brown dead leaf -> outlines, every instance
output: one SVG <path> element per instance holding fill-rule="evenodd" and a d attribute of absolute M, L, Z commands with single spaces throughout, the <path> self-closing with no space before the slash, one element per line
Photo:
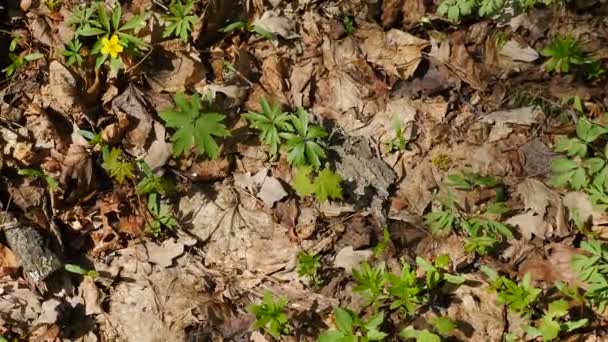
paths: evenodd
<path fill-rule="evenodd" d="M 147 106 L 147 102 L 143 93 L 132 84 L 121 94 L 112 100 L 112 108 L 117 113 L 124 113 L 129 116 L 129 121 L 132 126 L 126 134 L 124 141 L 125 141 L 127 152 L 135 156 L 142 156 L 147 152 L 146 143 L 153 129 L 153 125 L 154 121 L 152 116 L 148 111 Z"/>
<path fill-rule="evenodd" d="M 267 31 L 281 36 L 286 39 L 292 39 L 300 37 L 295 31 L 295 26 L 294 28 L 295 21 L 290 19 L 284 15 L 280 15 L 274 12 L 269 10 L 264 12 L 261 17 L 254 21 L 254 25 L 259 26 Z"/>
<path fill-rule="evenodd" d="M 148 68 L 145 76 L 148 83 L 155 92 L 167 92 L 172 93 L 180 91 L 185 91 L 187 87 L 193 86 L 201 81 L 206 73 L 205 67 L 198 57 L 179 52 L 172 52 L 162 49 L 158 49 L 150 58 L 147 64 Z"/>
<path fill-rule="evenodd" d="M 0 244 L 0 279 L 6 277 L 4 276 L 9 276 L 15 274 L 20 266 L 20 264 L 18 260 L 12 251 L 6 246 Z"/>
<path fill-rule="evenodd" d="M 339 268 L 343 268 L 347 273 L 351 273 L 353 268 L 357 267 L 364 261 L 370 258 L 373 254 L 373 250 L 359 250 L 355 251 L 352 246 L 347 246 L 342 249 L 337 253 L 334 261 L 332 266 Z"/>
<path fill-rule="evenodd" d="M 177 242 L 172 239 L 164 240 L 160 246 L 154 243 L 150 243 L 146 245 L 148 253 L 149 261 L 154 264 L 158 265 L 165 268 L 172 266 L 175 259 L 182 255 L 184 252 L 184 243 Z"/>
<path fill-rule="evenodd" d="M 532 234 L 540 238 L 561 237 L 566 236 L 569 232 L 569 228 L 566 221 L 564 207 L 560 195 L 555 191 L 551 189 L 541 182 L 532 178 L 528 178 L 517 185 L 516 193 L 522 198 L 525 207 L 528 211 L 524 213 L 508 218 L 507 223 L 519 226 L 522 230 L 522 234 L 526 239 L 530 239 Z"/>
<path fill-rule="evenodd" d="M 121 141 L 125 132 L 129 125 L 129 120 L 126 114 L 119 112 L 117 114 L 118 122 L 110 124 L 103 129 L 101 133 L 102 139 L 106 142 L 113 143 L 117 143 Z"/>
<path fill-rule="evenodd" d="M 487 85 L 485 77 L 482 72 L 483 68 L 482 64 L 475 61 L 471 56 L 468 51 L 465 43 L 466 33 L 462 31 L 457 31 L 450 35 L 449 39 L 438 44 L 433 44 L 433 48 L 429 54 L 438 63 L 443 65 L 453 74 L 459 78 L 464 82 L 468 83 L 471 87 L 477 90 L 481 90 L 485 89 Z"/>
<path fill-rule="evenodd" d="M 12 198 L 12 201 L 21 209 L 26 212 L 31 208 L 37 207 L 42 204 L 42 199 L 44 195 L 44 190 L 39 186 L 31 184 L 31 180 L 27 177 L 24 182 L 16 187 L 9 185 L 8 190 Z"/>
<path fill-rule="evenodd" d="M 386 32 L 377 27 L 364 27 L 356 31 L 357 36 L 362 38 L 363 41 L 360 47 L 365 56 L 368 61 L 384 69 L 388 74 L 404 80 L 409 79 L 415 72 L 422 58 L 422 50 L 429 45 L 428 41 L 419 38 L 402 31 L 396 29 L 392 29 Z"/>
<path fill-rule="evenodd" d="M 262 76 L 260 80 L 261 83 L 265 92 L 269 93 L 267 97 L 270 97 L 277 100 L 281 103 L 287 103 L 287 99 L 285 93 L 287 87 L 285 80 L 287 77 L 287 64 L 288 60 L 277 55 L 272 55 L 264 59 L 262 66 Z"/>
<path fill-rule="evenodd" d="M 81 102 L 80 84 L 79 80 L 71 70 L 60 62 L 54 60 L 49 63 L 49 85 L 43 88 L 42 92 L 49 101 L 47 105 L 56 110 L 63 113 L 72 113 L 79 108 Z"/>
<path fill-rule="evenodd" d="M 118 225 L 118 232 L 123 233 L 136 237 L 142 236 L 144 234 L 145 224 L 146 223 L 144 218 L 138 215 L 129 215 L 129 216 L 121 218 Z"/>
<path fill-rule="evenodd" d="M 488 139 L 491 142 L 498 141 L 507 137 L 513 130 L 510 125 L 514 124 L 515 125 L 530 126 L 542 120 L 544 116 L 541 110 L 534 106 L 528 106 L 530 107 L 525 107 L 494 112 L 484 115 L 480 122 L 486 122 L 494 125 Z"/>
<path fill-rule="evenodd" d="M 59 180 L 61 184 L 68 185 L 71 180 L 75 180 L 74 190 L 68 193 L 66 200 L 72 200 L 77 199 L 90 191 L 93 185 L 93 165 L 91 157 L 87 149 L 81 145 L 71 144 L 63 159 L 61 167 L 61 174 Z"/>
<path fill-rule="evenodd" d="M 190 174 L 196 179 L 200 181 L 207 181 L 220 179 L 225 178 L 229 174 L 231 166 L 231 159 L 229 156 L 225 156 L 220 159 L 209 160 L 207 159 L 201 160 L 197 160 L 192 166 L 190 170 Z"/>
<path fill-rule="evenodd" d="M 82 281 L 79 286 L 79 295 L 83 298 L 85 305 L 85 314 L 88 315 L 101 314 L 104 312 L 101 306 L 103 300 L 103 296 L 101 292 L 97 286 L 92 278 L 88 277 L 83 277 Z"/>
<path fill-rule="evenodd" d="M 605 238 L 608 237 L 608 214 L 601 210 L 594 208 L 587 194 L 582 192 L 568 192 L 563 199 L 563 204 L 568 210 L 568 214 L 572 219 L 576 214 L 580 220 L 587 223 L 591 222 L 591 230 L 600 236 Z"/>

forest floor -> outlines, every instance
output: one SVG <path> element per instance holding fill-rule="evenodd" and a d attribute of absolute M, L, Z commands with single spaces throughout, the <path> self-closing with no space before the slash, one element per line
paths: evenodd
<path fill-rule="evenodd" d="M 608 293 L 608 174 L 608 5 L 604 0 L 540 1 L 463 0 L 291 1 L 277 0 L 119 1 L 0 1 L 0 292 L 0 341 L 535 341 L 607 341 Z"/>

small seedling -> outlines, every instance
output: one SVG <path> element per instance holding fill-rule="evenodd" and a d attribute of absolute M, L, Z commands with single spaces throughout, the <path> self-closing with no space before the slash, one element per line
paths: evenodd
<path fill-rule="evenodd" d="M 608 244 L 604 244 L 597 240 L 582 241 L 580 248 L 587 254 L 576 254 L 572 259 L 571 263 L 573 268 L 577 273 L 579 279 L 587 284 L 586 291 L 584 295 L 594 307 L 598 308 L 598 312 L 604 312 L 608 306 Z"/>
<path fill-rule="evenodd" d="M 444 281 L 449 283 L 458 285 L 463 283 L 466 279 L 463 276 L 449 273 L 444 270 L 450 265 L 450 257 L 446 253 L 437 257 L 434 263 L 431 263 L 425 259 L 419 256 L 416 257 L 416 263 L 419 269 L 425 273 L 426 284 L 427 288 L 431 290 L 436 288 Z"/>
<path fill-rule="evenodd" d="M 329 199 L 336 200 L 342 199 L 342 188 L 340 185 L 342 178 L 327 168 L 322 169 L 314 179 L 312 182 L 311 180 L 312 167 L 306 166 L 298 169 L 298 172 L 293 182 L 293 187 L 300 196 L 305 197 L 313 194 L 319 203 L 323 203 Z"/>
<path fill-rule="evenodd" d="M 529 273 L 527 273 L 519 284 L 504 276 L 500 276 L 496 271 L 486 266 L 482 266 L 481 270 L 489 279 L 491 288 L 497 292 L 498 298 L 498 303 L 507 305 L 509 309 L 526 317 L 530 316 L 542 290 L 534 287 L 531 284 L 531 277 Z"/>
<path fill-rule="evenodd" d="M 494 218 L 500 219 L 501 216 L 509 212 L 510 208 L 503 202 L 496 202 L 489 205 L 483 214 L 463 220 L 462 225 L 471 237 L 475 237 L 488 236 L 497 239 L 502 237 L 507 238 L 512 238 L 513 234 L 507 226 Z"/>
<path fill-rule="evenodd" d="M 91 131 L 81 129 L 80 131 L 79 129 L 79 134 L 85 138 L 91 146 L 94 146 L 101 145 L 104 143 L 101 132 L 95 133 Z"/>
<path fill-rule="evenodd" d="M 455 188 L 455 189 L 462 190 L 470 191 L 478 187 L 483 187 L 492 188 L 502 184 L 501 179 L 493 176 L 483 176 L 477 173 L 466 171 L 460 172 L 462 173 L 448 175 L 446 184 Z"/>
<path fill-rule="evenodd" d="M 424 215 L 424 223 L 429 226 L 432 234 L 442 236 L 448 235 L 454 228 L 457 221 L 458 210 L 452 194 L 448 194 L 448 196 L 444 198 L 437 198 L 441 204 L 441 209 L 439 210 L 433 211 Z"/>
<path fill-rule="evenodd" d="M 395 133 L 395 137 L 385 143 L 389 152 L 401 152 L 405 151 L 407 147 L 408 141 L 404 136 L 404 133 L 398 116 L 394 116 L 392 121 L 392 125 Z"/>
<path fill-rule="evenodd" d="M 298 276 L 308 278 L 309 282 L 312 287 L 317 287 L 321 285 L 321 281 L 319 277 L 318 271 L 321 266 L 320 257 L 319 255 L 314 255 L 307 252 L 299 252 L 297 260 L 297 272 Z"/>
<path fill-rule="evenodd" d="M 375 257 L 380 257 L 385 251 L 388 247 L 391 241 L 390 232 L 388 228 L 389 227 L 384 227 L 383 230 L 383 234 L 382 238 L 374 248 L 373 251 Z"/>
<path fill-rule="evenodd" d="M 252 111 L 241 115 L 250 122 L 251 127 L 260 131 L 259 137 L 262 142 L 270 146 L 270 155 L 272 159 L 276 158 L 281 144 L 281 138 L 280 133 L 293 132 L 293 128 L 290 123 L 290 114 L 282 111 L 279 103 L 269 104 L 265 97 L 260 97 L 260 104 L 262 109 L 262 113 L 252 112 Z"/>
<path fill-rule="evenodd" d="M 64 266 L 65 270 L 71 273 L 77 274 L 88 277 L 93 278 L 97 278 L 99 275 L 97 271 L 93 269 L 89 270 L 89 269 L 82 268 L 81 266 L 73 264 L 65 264 Z"/>
<path fill-rule="evenodd" d="M 12 63 L 2 70 L 6 75 L 8 77 L 12 76 L 16 71 L 20 69 L 28 62 L 43 58 L 45 56 L 41 53 L 37 52 L 34 52 L 23 56 L 11 53 L 10 52 L 8 56 Z"/>
<path fill-rule="evenodd" d="M 251 32 L 255 33 L 264 38 L 268 40 L 273 40 L 276 38 L 274 34 L 270 32 L 258 25 L 256 25 L 250 22 L 242 21 L 237 21 L 228 25 L 219 31 L 226 33 L 231 33 L 237 31 Z"/>
<path fill-rule="evenodd" d="M 532 326 L 528 326 L 524 329 L 528 338 L 534 339 L 541 336 L 543 341 L 552 341 L 558 338 L 560 334 L 570 332 L 583 327 L 589 322 L 587 318 L 574 321 L 563 320 L 568 314 L 569 309 L 568 302 L 562 299 L 551 302 L 541 319 L 537 327 Z"/>
<path fill-rule="evenodd" d="M 105 171 L 121 185 L 125 179 L 134 179 L 133 167 L 132 163 L 124 160 L 124 158 L 121 148 L 112 148 L 111 150 L 105 145 L 102 150 L 102 156 L 103 160 L 102 167 Z"/>
<path fill-rule="evenodd" d="M 254 329 L 258 329 L 262 328 L 272 336 L 278 339 L 281 335 L 286 334 L 290 331 L 290 327 L 288 325 L 288 317 L 286 313 L 287 300 L 283 298 L 274 299 L 272 292 L 265 290 L 263 301 L 261 304 L 253 304 L 248 307 L 248 311 L 255 316 L 256 320 L 253 326 Z"/>
<path fill-rule="evenodd" d="M 389 335 L 380 330 L 380 326 L 384 320 L 384 312 L 379 312 L 366 321 L 364 321 L 353 312 L 347 309 L 336 307 L 334 310 L 334 314 L 337 330 L 330 330 L 325 332 L 318 338 L 317 342 L 324 342 L 369 341 L 379 341 L 383 340 Z"/>
<path fill-rule="evenodd" d="M 499 242 L 496 238 L 488 236 L 479 236 L 477 237 L 473 237 L 469 238 L 465 244 L 464 248 L 466 253 L 476 253 L 482 256 L 486 255 L 497 246 Z"/>
<path fill-rule="evenodd" d="M 189 152 L 195 146 L 199 155 L 205 154 L 212 159 L 218 158 L 221 150 L 213 137 L 227 137 L 231 135 L 229 131 L 224 124 L 225 115 L 213 112 L 202 112 L 202 106 L 200 94 L 194 94 L 189 101 L 182 92 L 175 94 L 174 99 L 177 105 L 177 109 L 168 109 L 160 112 L 160 117 L 166 122 L 167 126 L 176 129 L 175 133 L 170 137 L 173 144 L 173 156 L 177 157 Z"/>
<path fill-rule="evenodd" d="M 164 17 L 167 24 L 163 33 L 163 38 L 172 37 L 178 37 L 186 43 L 191 35 L 193 24 L 194 26 L 199 19 L 193 14 L 194 0 L 189 0 L 172 0 L 169 6 L 170 15 Z"/>
<path fill-rule="evenodd" d="M 174 184 L 169 180 L 161 176 L 156 176 L 152 171 L 150 167 L 143 161 L 138 164 L 145 177 L 137 184 L 137 194 L 144 195 L 154 193 L 158 193 L 164 195 L 170 193 L 174 190 Z"/>
<path fill-rule="evenodd" d="M 428 322 L 433 326 L 433 330 L 438 333 L 437 334 L 426 329 L 419 330 L 414 328 L 410 326 L 406 328 L 401 331 L 400 336 L 404 338 L 413 338 L 417 342 L 441 342 L 441 336 L 449 336 L 456 327 L 455 323 L 449 318 L 445 317 L 436 317 Z"/>
<path fill-rule="evenodd" d="M 354 33 L 356 29 L 355 22 L 353 17 L 349 15 L 343 15 L 342 19 L 342 23 L 347 34 L 349 34 L 349 35 Z"/>
<path fill-rule="evenodd" d="M 60 0 L 45 0 L 44 2 L 47 8 L 52 12 L 57 12 L 62 4 L 62 1 Z"/>
<path fill-rule="evenodd" d="M 397 275 L 390 273 L 387 274 L 388 293 L 395 298 L 391 303 L 390 308 L 391 310 L 398 309 L 407 315 L 414 315 L 420 305 L 427 301 L 427 299 L 424 295 L 424 283 L 418 280 L 416 274 L 416 270 L 403 261 L 402 266 L 401 274 Z"/>
<path fill-rule="evenodd" d="M 59 185 L 56 179 L 52 177 L 47 175 L 41 171 L 33 169 L 20 169 L 19 171 L 18 169 L 18 174 L 24 176 L 31 176 L 29 177 L 44 179 L 44 180 L 48 185 L 51 190 L 53 190 L 57 189 Z"/>
<path fill-rule="evenodd" d="M 384 286 L 387 280 L 387 275 L 384 263 L 378 263 L 375 267 L 371 267 L 368 262 L 364 262 L 357 268 L 353 268 L 352 273 L 353 278 L 357 284 L 353 289 L 353 291 L 358 293 L 367 300 L 369 304 L 376 305 L 388 297 L 384 294 Z"/>
<path fill-rule="evenodd" d="M 488 17 L 495 14 L 504 7 L 504 0 L 445 0 L 438 6 L 437 13 L 441 16 L 446 17 L 453 21 L 459 21 L 463 18 L 472 15 L 476 10 L 479 17 Z"/>
<path fill-rule="evenodd" d="M 161 201 L 156 193 L 151 193 L 148 197 L 148 210 L 153 219 L 146 224 L 146 228 L 153 236 L 158 237 L 166 230 L 174 230 L 178 227 L 178 223 L 171 211 L 171 207 L 167 204 Z"/>
<path fill-rule="evenodd" d="M 83 60 L 82 56 L 80 54 L 80 50 L 83 46 L 81 42 L 76 38 L 69 42 L 64 51 L 63 54 L 67 59 L 67 64 L 71 65 L 75 64 L 79 66 L 82 64 Z"/>
<path fill-rule="evenodd" d="M 320 139 L 326 138 L 328 134 L 320 125 L 314 125 L 309 123 L 309 112 L 300 107 L 296 116 L 291 114 L 289 118 L 294 128 L 294 132 L 283 132 L 279 133 L 280 137 L 285 140 L 285 148 L 287 152 L 287 158 L 290 163 L 298 167 L 310 165 L 317 169 L 321 168 L 321 160 L 326 158 L 326 154 L 324 149 L 321 145 Z"/>
<path fill-rule="evenodd" d="M 541 51 L 541 54 L 546 57 L 550 57 L 545 66 L 547 71 L 550 72 L 555 71 L 559 73 L 567 73 L 570 71 L 571 65 L 582 65 L 593 61 L 586 55 L 578 41 L 572 37 L 556 37 L 546 48 Z"/>

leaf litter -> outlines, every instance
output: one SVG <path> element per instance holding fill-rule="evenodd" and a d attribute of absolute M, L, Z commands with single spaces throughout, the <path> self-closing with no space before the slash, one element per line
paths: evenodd
<path fill-rule="evenodd" d="M 17 218 L 0 224 L 0 340 L 149 341 L 189 340 L 320 341 L 327 337 L 394 341 L 417 335 L 417 340 L 506 341 L 563 339 L 605 340 L 605 241 L 607 237 L 606 94 L 606 30 L 600 14 L 577 10 L 590 4 L 512 3 L 449 1 L 433 4 L 417 0 L 353 1 L 138 1 L 73 2 L 47 1 L 0 4 L 0 159 L 0 215 Z M 116 58 L 100 46 L 117 36 Z M 57 256 L 48 266 L 35 253 Z M 448 19 L 436 13 L 446 7 Z"/>

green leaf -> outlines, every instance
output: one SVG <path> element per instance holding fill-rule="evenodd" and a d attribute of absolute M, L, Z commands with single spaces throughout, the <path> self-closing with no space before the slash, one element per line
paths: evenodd
<path fill-rule="evenodd" d="M 177 93 L 174 98 L 179 110 L 168 109 L 160 112 L 159 115 L 166 123 L 168 127 L 176 128 L 176 131 L 171 138 L 173 145 L 173 156 L 178 157 L 189 151 L 195 146 L 197 152 L 201 155 L 205 154 L 212 159 L 218 158 L 220 149 L 214 137 L 225 137 L 230 136 L 230 132 L 223 123 L 225 115 L 217 113 L 201 113 L 200 95 L 196 94 L 192 96 L 191 100 L 187 100 L 182 93 Z"/>
<path fill-rule="evenodd" d="M 281 138 L 280 133 L 292 132 L 293 128 L 290 123 L 290 117 L 293 116 L 281 111 L 280 103 L 274 103 L 271 107 L 265 97 L 260 97 L 260 104 L 262 109 L 262 113 L 250 112 L 241 115 L 250 122 L 251 127 L 260 131 L 259 137 L 261 141 L 271 147 L 270 154 L 271 158 L 273 159 L 277 156 L 281 142 Z"/>
<path fill-rule="evenodd" d="M 230 33 L 236 30 L 245 30 L 247 27 L 247 22 L 243 21 L 238 21 L 231 23 L 219 31 L 226 33 Z"/>
<path fill-rule="evenodd" d="M 131 18 L 128 22 L 121 26 L 119 30 L 117 31 L 123 32 L 131 30 L 135 30 L 135 31 L 142 28 L 146 26 L 147 15 L 136 15 Z"/>
<path fill-rule="evenodd" d="M 336 325 L 340 331 L 346 334 L 351 334 L 353 326 L 353 320 L 351 314 L 347 311 L 339 307 L 334 308 L 334 313 Z"/>
<path fill-rule="evenodd" d="M 311 182 L 310 175 L 313 169 L 309 166 L 305 166 L 300 168 L 299 168 L 293 182 L 293 186 L 297 193 L 302 197 L 311 195 L 315 192 L 316 186 Z"/>
<path fill-rule="evenodd" d="M 588 143 L 592 143 L 593 142 L 602 135 L 607 133 L 608 129 L 598 125 L 592 124 L 586 117 L 580 117 L 577 123 L 576 132 L 578 137 L 582 140 Z"/>
<path fill-rule="evenodd" d="M 132 163 L 123 161 L 122 151 L 118 148 L 113 148 L 109 152 L 107 145 L 103 150 L 103 162 L 101 166 L 108 172 L 110 176 L 117 180 L 119 184 L 123 183 L 126 178 L 130 179 L 134 178 L 133 167 Z"/>
<path fill-rule="evenodd" d="M 446 336 L 450 334 L 456 327 L 456 325 L 453 320 L 447 317 L 437 317 L 433 319 L 430 322 L 435 328 L 438 333 L 444 336 Z"/>
<path fill-rule="evenodd" d="M 29 54 L 24 57 L 24 60 L 27 61 L 31 61 L 39 59 L 44 57 L 44 54 L 43 54 L 39 52 L 35 52 L 30 54 Z"/>
<path fill-rule="evenodd" d="M 335 200 L 342 199 L 342 189 L 340 185 L 342 181 L 341 177 L 334 173 L 329 169 L 326 168 L 320 171 L 314 182 L 315 190 L 315 197 L 318 202 L 322 203 L 330 199 Z"/>
<path fill-rule="evenodd" d="M 325 333 L 321 334 L 317 340 L 317 342 L 344 342 L 344 338 L 345 336 L 342 332 L 334 330 L 330 330 L 332 331 L 323 332 Z"/>
<path fill-rule="evenodd" d="M 98 15 L 101 23 L 104 28 L 105 28 L 106 32 L 111 32 L 110 20 L 109 20 L 104 3 L 100 1 L 100 2 L 97 3 Z"/>

